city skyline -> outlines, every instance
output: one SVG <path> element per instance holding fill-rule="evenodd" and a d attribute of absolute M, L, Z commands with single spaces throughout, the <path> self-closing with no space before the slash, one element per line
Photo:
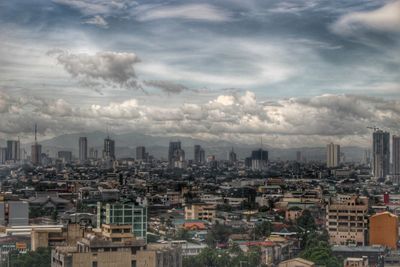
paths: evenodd
<path fill-rule="evenodd" d="M 400 118 L 399 103 L 399 15 L 400 1 L 354 1 L 350 2 L 286 1 L 256 1 L 184 2 L 176 1 L 165 3 L 120 1 L 55 0 L 32 3 L 28 1 L 1 3 L 0 93 L 0 139 L 6 139 L 19 134 L 23 143 L 32 138 L 32 120 L 40 125 L 39 136 L 47 139 L 65 133 L 85 132 L 89 129 L 104 130 L 106 124 L 112 132 L 121 133 L 135 131 L 150 135 L 189 136 L 204 140 L 228 140 L 239 143 L 255 144 L 261 135 L 266 142 L 282 147 L 319 146 L 331 142 L 349 145 L 368 146 L 370 131 L 365 127 L 374 125 L 398 135 L 397 122 Z"/>

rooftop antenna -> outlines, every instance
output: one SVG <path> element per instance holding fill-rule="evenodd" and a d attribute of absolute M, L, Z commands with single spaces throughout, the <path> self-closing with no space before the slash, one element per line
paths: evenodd
<path fill-rule="evenodd" d="M 37 125 L 35 122 L 35 143 L 37 143 Z"/>

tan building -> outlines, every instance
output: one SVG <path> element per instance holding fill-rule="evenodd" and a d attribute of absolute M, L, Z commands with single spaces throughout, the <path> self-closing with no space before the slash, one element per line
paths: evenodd
<path fill-rule="evenodd" d="M 52 250 L 51 263 L 51 267 L 91 267 L 95 266 L 100 267 L 137 267 L 141 266 L 154 267 L 182 267 L 182 254 L 180 246 L 165 245 L 158 247 L 150 245 L 146 246 L 145 239 L 136 239 L 131 231 L 131 225 L 111 225 L 103 224 L 101 230 L 94 234 L 89 234 L 85 237 L 80 239 L 75 246 L 59 246 Z"/>
<path fill-rule="evenodd" d="M 330 200 L 330 202 L 326 208 L 326 227 L 328 231 L 331 244 L 343 245 L 350 244 L 355 244 L 361 246 L 366 245 L 366 233 L 368 229 L 368 220 L 367 216 L 368 208 L 368 198 L 366 197 L 352 196 L 342 195 Z"/>
<path fill-rule="evenodd" d="M 278 267 L 313 267 L 315 266 L 314 262 L 310 261 L 300 258 L 293 258 L 295 259 L 290 259 L 279 263 Z"/>
<path fill-rule="evenodd" d="M 187 204 L 185 207 L 185 220 L 198 220 L 213 221 L 215 217 L 216 212 L 215 209 L 215 205 L 211 204 L 201 203 L 195 203 L 191 204 Z"/>
<path fill-rule="evenodd" d="M 367 256 L 363 256 L 362 258 L 345 258 L 343 266 L 346 267 L 369 267 L 369 263 L 368 258 Z"/>
<path fill-rule="evenodd" d="M 374 215 L 370 217 L 370 224 L 369 239 L 370 245 L 381 245 L 393 249 L 397 249 L 398 237 L 398 217 L 390 212 L 379 213 Z"/>
<path fill-rule="evenodd" d="M 163 244 L 152 244 L 148 245 L 146 249 L 138 251 L 136 255 L 137 260 L 136 265 L 137 267 L 141 266 L 156 267 L 182 267 L 182 250 L 180 246 L 174 246 Z"/>

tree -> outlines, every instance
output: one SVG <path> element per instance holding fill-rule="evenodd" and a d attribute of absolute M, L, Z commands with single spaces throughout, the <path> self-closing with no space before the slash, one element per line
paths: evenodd
<path fill-rule="evenodd" d="M 325 233 L 319 234 L 315 232 L 309 236 L 305 249 L 300 253 L 300 257 L 312 261 L 317 265 L 329 267 L 341 267 L 342 265 L 340 260 L 333 255 L 330 245 L 327 241 L 327 237 Z"/>
<path fill-rule="evenodd" d="M 39 248 L 35 251 L 31 251 L 25 254 L 14 254 L 10 255 L 10 266 L 13 267 L 50 267 L 51 265 L 51 252 L 50 248 Z"/>
<path fill-rule="evenodd" d="M 228 240 L 229 236 L 232 232 L 232 228 L 217 223 L 213 225 L 213 226 L 207 234 L 206 238 L 206 242 L 209 246 L 213 248 L 219 243 L 226 243 Z"/>
<path fill-rule="evenodd" d="M 255 237 L 260 237 L 262 238 L 267 237 L 271 234 L 272 230 L 272 227 L 271 222 L 267 221 L 263 221 L 261 224 L 257 224 L 253 231 L 252 235 Z"/>
<path fill-rule="evenodd" d="M 176 233 L 175 235 L 175 239 L 180 240 L 189 240 L 190 238 L 190 236 L 189 231 L 184 228 L 180 228 Z"/>

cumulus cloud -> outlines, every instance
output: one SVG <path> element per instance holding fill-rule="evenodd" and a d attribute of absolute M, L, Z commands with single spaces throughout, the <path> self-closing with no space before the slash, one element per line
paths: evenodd
<path fill-rule="evenodd" d="M 106 125 L 113 125 L 114 131 L 136 131 L 152 135 L 173 135 L 190 136 L 202 139 L 225 140 L 241 143 L 257 143 L 261 135 L 268 145 L 279 147 L 312 146 L 322 145 L 327 142 L 335 141 L 345 145 L 355 145 L 368 146 L 370 139 L 370 132 L 366 127 L 370 125 L 376 125 L 386 130 L 397 131 L 400 118 L 400 101 L 381 98 L 352 95 L 339 95 L 329 94 L 305 98 L 294 98 L 271 101 L 259 101 L 253 92 L 248 91 L 242 94 L 224 95 L 217 96 L 212 100 L 201 103 L 187 103 L 179 106 L 163 107 L 145 104 L 134 98 L 106 104 L 81 105 L 77 106 L 60 99 L 50 99 L 40 100 L 28 97 L 20 101 L 15 97 L 4 95 L 0 98 L 0 107 L 14 107 L 2 109 L 2 120 L 0 120 L 0 137 L 18 134 L 31 134 L 32 130 L 31 124 L 36 121 L 41 125 L 43 133 L 53 135 L 61 134 L 66 132 L 101 130 Z"/>
<path fill-rule="evenodd" d="M 141 13 L 137 15 L 138 20 L 143 21 L 155 20 L 164 19 L 183 19 L 196 20 L 218 22 L 226 21 L 230 19 L 230 15 L 226 12 L 212 5 L 208 4 L 182 4 L 184 5 L 166 6 L 158 6 L 148 9 Z"/>
<path fill-rule="evenodd" d="M 72 8 L 77 10 L 86 15 L 93 15 L 104 14 L 109 15 L 116 12 L 120 12 L 124 11 L 133 5 L 138 4 L 134 1 L 126 0 L 111 0 L 113 1 L 107 0 L 54 0 L 52 1 L 58 4 L 68 6 Z"/>
<path fill-rule="evenodd" d="M 133 53 L 105 52 L 98 52 L 94 54 L 81 53 L 77 54 L 72 53 L 62 50 L 51 50 L 47 54 L 55 56 L 57 60 L 72 77 L 77 79 L 83 85 L 92 87 L 107 86 L 131 89 L 136 89 L 140 88 L 135 71 L 134 66 L 136 63 L 140 62 L 139 58 Z"/>
<path fill-rule="evenodd" d="M 84 24 L 88 24 L 93 25 L 104 28 L 108 28 L 108 24 L 106 20 L 101 16 L 100 15 L 96 15 L 93 17 L 88 19 L 83 22 Z"/>
<path fill-rule="evenodd" d="M 354 12 L 344 15 L 337 20 L 332 26 L 333 32 L 343 35 L 351 35 L 360 31 L 369 30 L 375 31 L 394 32 L 400 32 L 400 1 L 396 1 L 390 2 L 376 10 L 359 12 Z"/>

